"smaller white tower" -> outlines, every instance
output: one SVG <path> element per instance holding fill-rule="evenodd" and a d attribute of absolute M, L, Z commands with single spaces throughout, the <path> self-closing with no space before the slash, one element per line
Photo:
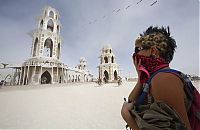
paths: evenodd
<path fill-rule="evenodd" d="M 79 61 L 80 62 L 77 67 L 79 68 L 77 69 L 83 70 L 87 70 L 87 63 L 85 58 L 83 57 L 81 57 Z"/>
<path fill-rule="evenodd" d="M 100 65 L 98 66 L 99 70 L 99 78 L 107 82 L 113 82 L 117 81 L 119 74 L 119 66 L 116 62 L 114 53 L 113 52 L 112 48 L 110 44 L 106 45 L 108 46 L 103 47 L 101 56 L 100 57 Z"/>

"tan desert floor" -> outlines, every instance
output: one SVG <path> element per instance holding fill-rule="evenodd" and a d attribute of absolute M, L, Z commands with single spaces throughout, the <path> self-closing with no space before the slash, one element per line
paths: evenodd
<path fill-rule="evenodd" d="M 123 98 L 127 96 L 133 88 L 135 82 L 123 82 L 122 86 L 118 86 L 114 83 L 100 86 L 94 83 L 74 84 L 45 85 L 33 86 L 16 86 L 4 87 L 0 89 L 0 128 L 3 129 L 125 129 L 125 123 L 122 118 L 120 114 L 121 107 L 124 101 Z M 199 88 L 199 84 L 197 81 L 194 85 Z"/>
<path fill-rule="evenodd" d="M 82 128 L 87 129 L 121 129 L 125 128 L 125 123 L 122 118 L 120 114 L 121 107 L 124 101 L 123 98 L 127 96 L 133 87 L 135 83 L 133 82 L 127 82 L 118 87 L 116 83 L 107 84 L 100 86 L 94 83 L 74 84 L 45 85 L 35 86 L 20 86 L 4 87 L 0 89 L 0 128 L 14 129 L 18 128 L 22 129 L 30 129 L 28 128 L 37 129 L 78 129 Z"/>

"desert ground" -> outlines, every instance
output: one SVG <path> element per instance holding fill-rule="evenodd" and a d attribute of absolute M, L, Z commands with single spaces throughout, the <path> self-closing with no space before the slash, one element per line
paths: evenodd
<path fill-rule="evenodd" d="M 100 86 L 95 83 L 56 84 L 47 85 L 17 86 L 5 86 L 0 89 L 0 128 L 3 129 L 125 129 L 125 123 L 122 118 L 120 113 L 121 107 L 124 101 L 123 98 L 128 96 L 128 95 L 133 88 L 136 82 L 130 82 L 124 81 L 120 87 L 115 83 L 105 84 Z M 194 82 L 194 85 L 199 89 L 199 82 Z"/>

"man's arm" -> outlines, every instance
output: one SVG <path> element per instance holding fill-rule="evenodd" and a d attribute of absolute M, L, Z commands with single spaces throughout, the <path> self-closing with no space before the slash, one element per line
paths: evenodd
<path fill-rule="evenodd" d="M 139 96 L 142 90 L 142 84 L 138 81 L 134 88 L 129 95 L 128 99 L 132 102 L 137 100 L 136 99 L 139 97 Z"/>

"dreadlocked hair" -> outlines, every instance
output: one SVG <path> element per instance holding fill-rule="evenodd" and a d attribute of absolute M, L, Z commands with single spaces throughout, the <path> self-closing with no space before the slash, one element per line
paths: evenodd
<path fill-rule="evenodd" d="M 175 50 L 177 46 L 176 47 L 176 43 L 175 39 L 170 36 L 170 30 L 168 25 L 167 28 L 166 28 L 162 26 L 161 28 L 157 27 L 150 26 L 144 33 L 139 35 L 141 36 L 137 39 L 136 40 L 136 44 L 142 44 L 140 45 L 146 48 L 150 48 L 152 46 L 156 46 L 156 47 L 159 51 L 159 53 L 160 57 L 164 59 L 169 63 L 172 61 Z"/>

